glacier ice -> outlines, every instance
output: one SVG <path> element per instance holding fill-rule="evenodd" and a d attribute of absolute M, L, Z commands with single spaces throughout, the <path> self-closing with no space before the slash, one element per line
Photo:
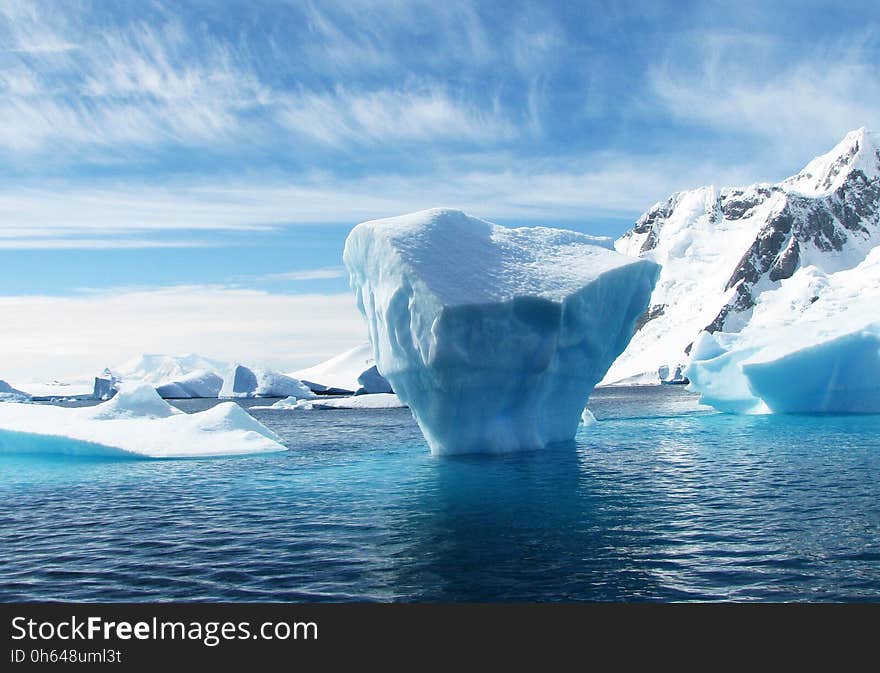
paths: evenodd
<path fill-rule="evenodd" d="M 233 402 L 221 403 L 205 411 L 191 414 L 184 413 L 164 401 L 150 384 L 122 384 L 112 400 L 91 407 L 71 408 L 34 404 L 14 404 L 0 405 L 0 453 L 56 453 L 76 455 L 109 455 L 160 458 L 229 456 L 282 451 L 286 450 L 279 437 Z"/>
<path fill-rule="evenodd" d="M 357 395 L 370 394 L 393 393 L 390 383 L 379 372 L 377 366 L 374 365 L 359 375 L 358 378 L 359 387 L 356 392 Z"/>
<path fill-rule="evenodd" d="M 392 392 L 391 386 L 379 372 L 376 365 L 371 344 L 366 342 L 312 367 L 294 372 L 290 375 L 302 381 L 313 391 L 328 394 L 351 394 L 362 390 L 363 393 L 375 393 Z"/>
<path fill-rule="evenodd" d="M 691 388 L 701 393 L 701 402 L 726 412 L 741 413 L 777 412 L 782 413 L 880 413 L 880 251 L 877 247 L 855 268 L 825 276 L 813 266 L 800 269 L 788 283 L 773 291 L 765 292 L 757 305 L 750 325 L 738 333 L 702 333 L 694 343 L 686 373 L 691 382 Z M 823 290 L 816 298 L 811 295 L 818 283 Z"/>
<path fill-rule="evenodd" d="M 101 375 L 95 377 L 92 398 L 100 400 L 108 400 L 115 395 L 122 380 L 108 368 L 105 368 Z"/>
<path fill-rule="evenodd" d="M 384 409 L 405 408 L 406 404 L 401 401 L 396 394 L 388 393 L 375 393 L 348 397 L 332 398 L 325 397 L 314 399 L 298 400 L 294 397 L 283 399 L 270 406 L 256 406 L 251 409 L 268 410 L 319 410 L 342 409 Z"/>
<path fill-rule="evenodd" d="M 166 382 L 156 386 L 157 393 L 163 398 L 169 399 L 180 398 L 215 398 L 219 396 L 224 383 L 223 378 L 214 372 L 203 370 L 196 370 L 186 374 L 175 380 Z"/>
<path fill-rule="evenodd" d="M 590 392 L 631 338 L 636 320 L 645 310 L 659 270 L 655 263 L 618 254 L 590 237 L 575 232 L 543 228 L 504 228 L 451 209 L 435 209 L 393 218 L 364 222 L 354 228 L 347 239 L 343 256 L 359 309 L 365 315 L 378 366 L 402 401 L 409 405 L 433 453 L 504 452 L 537 448 L 573 439 Z"/>
<path fill-rule="evenodd" d="M 97 399 L 108 399 L 113 396 L 121 383 L 145 382 L 152 384 L 163 398 L 217 398 L 224 383 L 221 373 L 229 369 L 229 365 L 220 361 L 193 354 L 178 356 L 160 354 L 144 354 L 131 359 L 116 367 L 105 369 L 101 375 L 95 378 L 93 396 Z"/>
<path fill-rule="evenodd" d="M 591 411 L 587 408 L 584 408 L 581 414 L 581 423 L 586 426 L 590 426 L 597 422 L 595 417 Z"/>
<path fill-rule="evenodd" d="M 223 384 L 219 396 L 225 398 L 276 397 L 295 397 L 301 399 L 309 399 L 315 396 L 313 392 L 298 379 L 269 370 L 249 368 L 239 364 L 232 367 L 223 380 Z"/>
<path fill-rule="evenodd" d="M 702 188 L 676 193 L 650 208 L 615 245 L 619 252 L 648 258 L 663 266 L 647 313 L 639 319 L 637 331 L 624 353 L 614 362 L 603 383 L 657 381 L 658 366 L 669 365 L 671 374 L 675 367 L 688 362 L 687 350 L 700 331 L 736 333 L 755 323 L 759 305 L 767 295 L 796 281 L 806 289 L 793 308 L 803 312 L 822 291 L 826 278 L 856 267 L 880 242 L 880 134 L 861 129 L 848 133 L 833 150 L 811 161 L 800 173 L 776 184 L 761 183 L 742 188 Z M 795 279 L 800 271 L 811 268 L 817 273 Z M 775 308 L 788 313 L 788 303 L 782 302 Z"/>

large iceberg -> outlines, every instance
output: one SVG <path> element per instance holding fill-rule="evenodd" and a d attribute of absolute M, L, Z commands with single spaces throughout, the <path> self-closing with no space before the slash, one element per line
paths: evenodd
<path fill-rule="evenodd" d="M 281 451 L 286 450 L 279 437 L 248 414 L 244 409 L 232 402 L 219 404 L 208 410 L 191 414 L 184 413 L 165 402 L 150 384 L 123 384 L 112 400 L 91 407 L 71 408 L 34 404 L 0 404 L 0 453 L 54 453 L 80 455 L 108 455 L 159 458 L 228 456 Z"/>
<path fill-rule="evenodd" d="M 435 209 L 394 218 L 365 222 L 354 228 L 346 241 L 344 257 L 358 306 L 366 318 L 378 366 L 402 401 L 410 406 L 433 453 L 505 452 L 538 448 L 573 439 L 590 392 L 630 340 L 637 318 L 645 311 L 660 268 L 655 263 L 622 255 L 608 249 L 605 241 L 574 232 L 545 228 L 505 228 L 449 209 Z"/>
<path fill-rule="evenodd" d="M 238 364 L 233 366 L 224 379 L 219 396 L 225 398 L 282 397 L 295 397 L 299 399 L 309 399 L 315 396 L 310 389 L 298 379 L 269 370 L 253 369 Z"/>
<path fill-rule="evenodd" d="M 690 363 L 685 372 L 693 389 L 701 393 L 701 402 L 730 413 L 880 413 L 880 248 L 876 248 L 854 269 L 826 275 L 814 267 L 802 268 L 777 290 L 764 293 L 757 305 L 750 325 L 737 334 L 703 332 L 693 344 Z"/>
<path fill-rule="evenodd" d="M 371 344 L 366 342 L 309 368 L 292 373 L 292 376 L 302 381 L 314 392 L 326 394 L 354 394 L 389 393 L 393 390 L 388 382 L 377 369 Z"/>

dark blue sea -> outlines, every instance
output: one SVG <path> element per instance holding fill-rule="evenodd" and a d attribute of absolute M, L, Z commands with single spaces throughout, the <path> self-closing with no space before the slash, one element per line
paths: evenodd
<path fill-rule="evenodd" d="M 576 445 L 506 457 L 432 458 L 408 411 L 252 411 L 255 416 L 284 437 L 291 450 L 262 457 L 164 461 L 0 456 L 0 601 L 158 601 L 880 601 L 880 416 L 729 416 L 698 407 L 696 398 L 677 386 L 596 390 L 589 405 L 599 422 L 578 432 Z M 202 401 L 178 404 L 188 412 L 208 405 Z"/>

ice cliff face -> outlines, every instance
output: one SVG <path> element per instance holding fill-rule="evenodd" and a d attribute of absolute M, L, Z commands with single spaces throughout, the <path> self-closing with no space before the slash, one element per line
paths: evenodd
<path fill-rule="evenodd" d="M 378 367 L 403 402 L 410 406 L 433 453 L 500 452 L 539 448 L 573 438 L 590 392 L 628 342 L 637 317 L 644 312 L 659 269 L 653 262 L 618 255 L 584 234 L 544 228 L 507 229 L 453 210 L 436 209 L 357 225 L 346 241 L 344 257 L 359 308 L 365 315 Z"/>
<path fill-rule="evenodd" d="M 801 172 L 777 184 L 758 184 L 742 189 L 717 189 L 710 187 L 674 194 L 665 202 L 656 204 L 614 245 L 618 251 L 658 262 L 663 268 L 647 312 L 639 319 L 638 328 L 629 346 L 605 377 L 606 384 L 622 380 L 657 381 L 657 371 L 662 365 L 672 369 L 687 362 L 692 343 L 701 331 L 739 333 L 751 323 L 762 294 L 790 285 L 799 270 L 810 268 L 825 276 L 856 267 L 880 242 L 880 135 L 862 129 L 849 133 L 834 149 L 810 162 Z M 806 297 L 798 295 L 798 312 L 803 312 L 820 294 L 820 289 Z"/>

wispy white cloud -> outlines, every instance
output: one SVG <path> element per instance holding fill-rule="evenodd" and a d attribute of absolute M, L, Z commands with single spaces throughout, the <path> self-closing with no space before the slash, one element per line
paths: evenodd
<path fill-rule="evenodd" d="M 692 38 L 689 60 L 677 53 L 675 59 L 662 61 L 651 69 L 649 79 L 654 99 L 649 105 L 658 103 L 677 119 L 702 125 L 733 136 L 751 136 L 761 138 L 766 151 L 785 152 L 793 159 L 804 160 L 817 153 L 817 146 L 833 145 L 848 131 L 862 126 L 877 127 L 880 123 L 880 82 L 873 56 L 871 34 L 849 35 L 845 42 L 817 43 L 794 59 L 787 52 L 787 45 L 770 34 L 709 32 Z"/>
<path fill-rule="evenodd" d="M 248 46 L 184 23 L 160 3 L 152 5 L 161 9 L 150 22 L 133 18 L 105 27 L 79 5 L 64 9 L 45 3 L 14 3 L 0 13 L 0 33 L 13 47 L 4 57 L 0 52 L 0 150 L 21 159 L 33 155 L 87 162 L 118 160 L 115 149 L 130 156 L 138 150 L 174 146 L 239 150 L 242 143 L 270 150 L 281 145 L 293 150 L 303 139 L 333 146 L 409 142 L 478 141 L 483 144 L 512 136 L 514 124 L 493 105 L 480 104 L 435 79 L 415 81 L 410 77 L 329 90 L 324 86 L 300 83 L 292 73 L 284 85 L 258 72 Z M 368 3 L 357 9 L 365 14 L 357 32 L 345 31 L 312 4 L 301 7 L 308 18 L 312 41 L 297 47 L 303 58 L 321 57 L 316 72 L 334 62 L 341 68 L 343 57 L 361 64 L 375 60 L 377 67 L 398 67 L 387 51 L 380 22 L 396 15 L 381 3 Z M 463 26 L 473 54 L 482 53 L 488 48 L 477 17 L 469 3 L 452 3 L 453 10 L 432 10 L 447 32 Z M 274 37 L 268 41 L 284 63 L 291 59 L 290 45 L 279 45 Z M 355 10 L 341 3 L 334 9 L 352 22 Z M 393 24 L 405 24 L 410 19 L 398 17 Z"/>
<path fill-rule="evenodd" d="M 341 278 L 347 275 L 346 270 L 341 266 L 332 266 L 313 269 L 300 270 L 285 272 L 266 274 L 255 277 L 255 279 L 267 281 L 299 281 L 322 280 Z"/>
<path fill-rule="evenodd" d="M 0 239 L 12 247 L 16 238 L 32 241 L 42 234 L 59 238 L 79 236 L 98 240 L 110 237 L 96 235 L 113 232 L 114 239 L 123 233 L 144 241 L 174 230 L 267 230 L 295 224 L 352 223 L 441 205 L 461 208 L 487 218 L 576 220 L 607 213 L 637 214 L 673 191 L 712 183 L 722 185 L 754 182 L 755 173 L 750 166 L 731 166 L 697 157 L 683 164 L 677 157 L 631 157 L 606 153 L 588 157 L 580 164 L 558 168 L 541 163 L 517 162 L 498 157 L 487 170 L 433 172 L 427 175 L 386 174 L 346 180 L 320 174 L 294 184 L 261 180 L 171 184 L 164 187 L 121 183 L 103 189 L 63 185 L 26 189 L 15 186 L 0 187 Z M 823 146 L 815 147 L 816 154 L 828 149 Z M 206 240 L 196 235 L 190 241 Z M 509 164 L 509 170 L 496 167 Z"/>
<path fill-rule="evenodd" d="M 286 295 L 214 286 L 178 286 L 159 289 L 121 289 L 72 297 L 28 296 L 0 296 L 0 309 L 5 327 L 0 333 L 0 353 L 15 353 L 15 358 L 5 358 L 0 378 L 17 380 L 92 375 L 135 354 L 146 352 L 196 352 L 221 359 L 247 362 L 288 371 L 313 364 L 361 342 L 365 337 L 365 328 L 350 293 L 331 295 Z"/>
<path fill-rule="evenodd" d="M 471 143 L 488 144 L 502 138 L 511 138 L 516 132 L 514 124 L 505 119 L 496 105 L 485 108 L 454 98 L 441 88 L 418 87 L 404 90 L 397 89 L 356 92 L 339 89 L 330 94 L 305 93 L 284 98 L 279 115 L 281 123 L 290 130 L 330 145 L 373 145 L 384 142 L 405 141 L 466 141 Z"/>
<path fill-rule="evenodd" d="M 0 235 L 0 250 L 52 250 L 145 249 L 201 248 L 217 246 L 216 242 L 204 240 L 162 240 L 112 237 L 106 238 L 32 238 L 28 237 L 16 238 Z"/>

